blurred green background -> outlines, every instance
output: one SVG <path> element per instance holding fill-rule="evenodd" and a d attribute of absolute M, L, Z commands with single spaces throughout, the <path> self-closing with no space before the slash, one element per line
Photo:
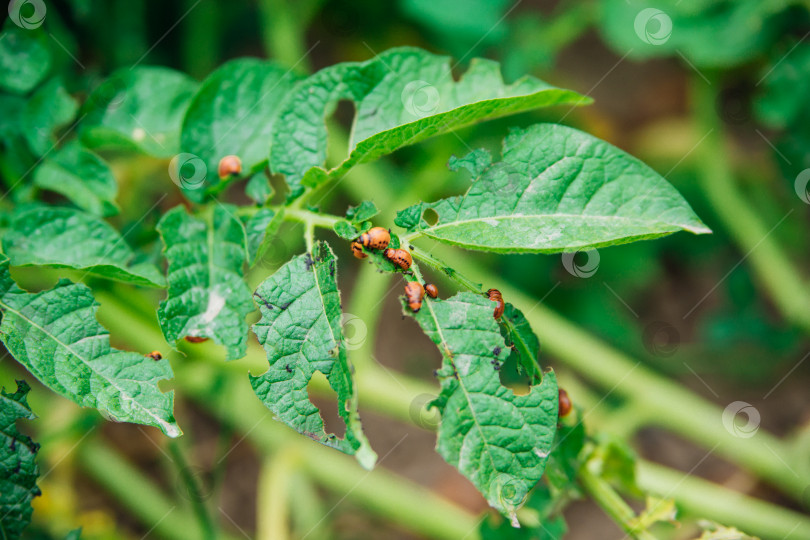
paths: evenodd
<path fill-rule="evenodd" d="M 509 127 L 558 120 L 605 139 L 648 163 L 677 187 L 715 234 L 696 237 L 683 233 L 659 240 L 577 254 L 565 265 L 562 256 L 465 255 L 616 348 L 723 408 L 734 400 L 750 403 L 761 413 L 761 426 L 777 436 L 807 441 L 810 437 L 810 362 L 805 362 L 810 330 L 810 295 L 807 291 L 809 195 L 801 173 L 810 166 L 810 14 L 808 2 L 682 0 L 677 2 L 457 0 L 333 1 L 232 0 L 116 1 L 47 1 L 47 40 L 70 93 L 82 98 L 116 68 L 138 65 L 167 65 L 201 79 L 226 60 L 241 56 L 270 57 L 304 74 L 341 61 L 365 60 L 391 47 L 409 45 L 452 56 L 459 74 L 476 55 L 500 61 L 507 82 L 528 74 L 593 97 L 596 104 L 585 108 L 526 114 L 473 127 L 398 152 L 379 165 L 358 167 L 352 188 L 336 191 L 324 208 L 338 214 L 364 197 L 387 209 L 392 201 L 362 190 L 363 174 L 383 174 L 395 194 L 409 189 L 424 200 L 461 193 L 469 183 L 466 173 L 449 173 L 446 160 L 482 146 L 497 151 Z M 42 418 L 43 464 L 42 497 L 36 500 L 32 536 L 55 537 L 81 524 L 87 539 L 160 537 L 134 515 L 126 497 L 96 482 L 72 451 L 86 436 L 102 438 L 181 505 L 189 504 L 161 436 L 152 430 L 124 424 L 100 424 L 98 416 L 34 389 L 31 406 Z M 177 407 L 192 468 L 232 536 L 253 538 L 263 514 L 256 488 L 264 452 L 180 395 Z M 556 368 L 576 401 L 595 411 L 588 429 L 599 430 L 603 420 L 617 431 L 630 418 L 625 434 L 641 456 L 685 471 L 699 464 L 695 474 L 799 511 L 802 506 L 720 458 L 670 432 L 654 428 L 633 429 L 632 414 L 618 416 L 610 397 L 588 401 L 586 378 L 548 354 L 542 361 Z M 369 412 L 367 431 L 386 468 L 424 485 L 476 514 L 486 507 L 473 488 L 433 452 L 434 435 Z M 133 244 L 151 245 L 157 218 L 181 199 L 173 190 L 144 221 L 135 222 L 170 186 L 165 163 L 149 158 L 109 154 L 120 185 L 122 214 L 112 219 Z M 293 502 L 315 516 L 317 530 L 308 538 L 422 538 L 367 511 L 363 505 L 296 476 Z M 401 321 L 395 292 L 386 297 L 373 355 L 387 368 L 429 381 L 439 355 L 411 321 Z M 592 503 L 580 502 L 568 508 L 569 539 L 622 538 L 622 533 Z M 304 247 L 293 227 L 251 278 L 252 285 Z M 14 277 L 33 290 L 47 286 L 68 272 L 21 270 Z M 348 299 L 363 292 L 347 250 L 341 254 L 341 282 Z M 0 384 L 10 387 L 14 378 L 33 379 L 8 357 L 0 365 Z M 340 106 L 334 118 L 349 129 L 353 110 Z M 688 526 L 663 533 L 664 537 L 687 538 L 696 531 Z M 156 305 L 160 295 L 150 291 L 133 310 Z M 116 295 L 117 288 L 90 280 L 91 287 Z M 659 11 L 641 21 L 638 15 L 648 7 Z M 587 277 L 575 275 L 577 268 L 596 270 Z M 453 261 L 454 251 L 443 247 L 444 260 Z M 810 464 L 810 451 L 799 455 Z"/>

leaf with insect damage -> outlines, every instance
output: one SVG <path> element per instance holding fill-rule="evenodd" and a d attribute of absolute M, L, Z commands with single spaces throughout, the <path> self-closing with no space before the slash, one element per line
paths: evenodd
<path fill-rule="evenodd" d="M 235 207 L 219 204 L 206 208 L 200 215 L 190 215 L 179 205 L 164 215 L 157 227 L 163 241 L 168 262 L 168 296 L 159 304 L 158 317 L 164 335 L 171 344 L 185 337 L 210 338 L 226 348 L 228 360 L 242 358 L 246 353 L 248 329 L 245 317 L 255 309 L 243 273 L 248 254 L 245 227 L 236 216 Z"/>
<path fill-rule="evenodd" d="M 416 48 L 395 48 L 365 62 L 337 64 L 319 71 L 297 85 L 289 94 L 279 114 L 271 141 L 269 164 L 273 172 L 284 174 L 291 189 L 290 199 L 300 195 L 305 185 L 314 186 L 338 178 L 359 163 L 369 162 L 398 149 L 467 125 L 524 111 L 561 104 L 574 105 L 589 104 L 590 99 L 572 91 L 556 88 L 536 78 L 525 77 L 508 85 L 503 82 L 498 63 L 489 60 L 473 59 L 468 70 L 458 81 L 454 81 L 450 57 L 438 56 Z M 354 101 L 356 114 L 349 143 L 349 156 L 332 169 L 324 169 L 327 155 L 327 129 L 323 121 L 343 99 Z"/>
<path fill-rule="evenodd" d="M 414 317 L 428 337 L 439 347 L 443 360 L 437 375 L 441 384 L 441 393 L 432 404 L 442 415 L 438 432 L 437 449 L 444 459 L 467 477 L 486 498 L 490 505 L 509 517 L 513 524 L 517 524 L 516 512 L 524 503 L 527 495 L 542 476 L 555 435 L 558 412 L 558 390 L 555 375 L 550 371 L 544 375 L 541 383 L 531 387 L 528 393 L 519 396 L 501 383 L 498 371 L 509 353 L 493 314 L 494 303 L 484 296 L 464 292 L 442 301 L 426 300 L 421 310 L 414 315 L 406 306 L 403 312 Z"/>
<path fill-rule="evenodd" d="M 121 351 L 111 347 L 109 334 L 96 320 L 97 303 L 88 287 L 61 279 L 53 289 L 32 294 L 19 288 L 11 278 L 8 258 L 0 262 L 0 310 L 2 314 L 0 337 L 11 355 L 42 383 L 55 392 L 85 407 L 92 407 L 113 420 L 155 426 L 173 438 L 181 433 L 173 418 L 173 392 L 162 393 L 157 382 L 173 376 L 167 359 L 157 361 L 137 353 Z"/>
<path fill-rule="evenodd" d="M 17 383 L 17 391 L 10 394 L 0 389 L 0 456 L 0 537 L 7 539 L 18 539 L 31 520 L 33 498 L 40 495 L 40 490 L 35 483 L 40 472 L 35 458 L 40 446 L 29 437 L 19 432 L 15 423 L 20 419 L 31 420 L 36 418 L 27 403 L 26 396 L 30 389 L 29 385 L 20 379 Z"/>
<path fill-rule="evenodd" d="M 341 323 L 342 314 L 336 276 L 336 258 L 327 243 L 316 243 L 312 252 L 295 257 L 258 286 L 254 296 L 263 317 L 252 328 L 266 352 L 270 367 L 263 375 L 250 377 L 254 391 L 279 420 L 301 433 L 323 444 L 355 456 L 359 463 L 367 469 L 372 468 L 377 458 L 363 433 L 358 411 L 358 394 L 353 378 L 353 369 L 347 358 Z M 339 414 L 346 426 L 346 435 L 342 439 L 326 432 L 323 420 L 317 407 L 308 400 L 307 385 L 317 370 L 325 375 L 331 387 L 337 394 Z"/>

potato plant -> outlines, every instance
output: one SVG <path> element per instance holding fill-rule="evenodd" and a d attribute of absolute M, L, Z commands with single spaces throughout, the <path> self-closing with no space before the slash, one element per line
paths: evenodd
<path fill-rule="evenodd" d="M 0 393 L 1 528 L 4 538 L 24 537 L 39 490 L 38 442 L 18 430 L 45 416 L 43 451 L 63 430 L 77 436 L 78 458 L 94 477 L 162 538 L 234 538 L 234 528 L 214 512 L 199 478 L 191 474 L 183 441 L 188 413 L 175 402 L 190 402 L 268 454 L 269 493 L 284 489 L 293 468 L 424 538 L 564 538 L 564 510 L 574 499 L 590 498 L 631 538 L 647 540 L 671 533 L 683 501 L 671 471 L 638 461 L 626 440 L 589 419 L 587 391 L 558 385 L 556 358 L 584 370 L 612 391 L 629 379 L 619 394 L 668 424 L 763 477 L 794 499 L 806 492 L 806 468 L 789 478 L 775 461 L 785 454 L 780 441 L 761 432 L 746 446 L 737 445 L 735 421 L 686 389 L 633 362 L 559 316 L 468 253 L 530 257 L 557 255 L 575 276 L 592 271 L 578 257 L 676 233 L 711 234 L 682 194 L 654 168 L 596 136 L 563 123 L 567 116 L 593 103 L 586 89 L 564 89 L 527 73 L 507 83 L 498 62 L 482 58 L 456 60 L 414 46 L 393 47 L 358 62 L 338 62 L 311 72 L 285 60 L 236 56 L 195 75 L 138 60 L 102 76 L 78 71 L 59 45 L 67 30 L 40 10 L 43 3 L 11 1 L 0 38 L 0 175 L 3 179 L 0 278 L 0 339 L 19 367 L 2 367 L 22 380 Z M 599 2 L 606 17 L 589 19 L 614 47 L 640 58 L 683 53 L 700 67 L 734 65 L 746 60 L 778 34 L 728 28 L 715 39 L 742 42 L 717 54 L 700 41 L 720 14 L 712 12 L 692 23 L 687 9 L 637 20 L 647 3 Z M 491 508 L 483 518 L 469 515 L 441 497 L 385 470 L 360 416 L 363 411 L 436 431 L 435 450 Z M 156 428 L 189 498 L 176 513 L 174 503 L 91 432 L 102 421 Z M 810 531 L 808 519 L 745 499 L 736 510 L 723 503 L 706 505 L 700 538 L 750 538 L 733 527 L 766 537 L 803 538 Z M 372 359 L 376 335 L 384 324 L 417 327 L 435 347 L 435 371 L 391 377 Z M 409 150 L 488 121 L 487 137 L 458 155 L 437 155 L 449 170 L 411 183 Z M 759 107 L 765 121 L 786 128 L 804 107 L 791 91 L 778 92 L 791 73 L 779 64 Z M 328 537 L 321 524 L 328 510 L 286 528 L 285 503 L 270 495 L 268 517 L 260 528 L 265 538 Z M 799 327 L 810 320 L 788 289 L 797 281 L 787 262 L 780 277 L 764 278 L 778 308 Z M 99 414 L 72 407 L 66 420 L 28 405 L 29 383 L 41 403 L 57 407 L 66 400 Z M 404 319 L 382 320 L 379 306 L 394 282 Z M 710 192 L 729 188 L 728 171 L 707 165 L 703 176 Z M 727 17 L 776 18 L 752 5 Z M 342 427 L 326 420 L 320 405 L 329 399 Z M 716 486 L 689 486 L 692 498 L 711 497 Z M 702 87 L 696 92 L 699 108 L 713 99 Z M 759 223 L 743 202 L 738 219 Z M 667 24 L 689 30 L 668 40 Z M 351 107 L 348 131 L 340 111 Z M 394 166 L 406 182 L 390 180 Z M 355 276 L 349 296 L 344 275 Z"/>

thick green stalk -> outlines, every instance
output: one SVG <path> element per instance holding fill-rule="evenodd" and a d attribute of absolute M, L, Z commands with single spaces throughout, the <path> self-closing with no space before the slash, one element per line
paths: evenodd
<path fill-rule="evenodd" d="M 642 490 L 661 497 L 674 499 L 680 509 L 695 516 L 710 516 L 713 520 L 728 525 L 732 525 L 747 533 L 765 538 L 771 538 L 783 540 L 798 540 L 810 538 L 810 518 L 778 506 L 727 489 L 698 477 L 693 476 L 658 465 L 640 460 L 637 466 L 637 481 Z"/>
<path fill-rule="evenodd" d="M 636 516 L 634 512 L 615 490 L 603 479 L 589 470 L 587 462 L 579 469 L 578 479 L 585 490 L 591 497 L 628 535 L 637 540 L 657 540 L 649 531 L 637 529 L 634 524 Z"/>
<path fill-rule="evenodd" d="M 264 459 L 260 470 L 257 497 L 257 540 L 290 540 L 288 521 L 289 507 L 289 497 L 291 476 L 298 467 L 296 455 L 288 450 L 283 450 Z"/>
<path fill-rule="evenodd" d="M 191 503 L 192 509 L 199 523 L 203 539 L 208 540 L 215 540 L 218 536 L 214 522 L 204 502 L 204 498 L 201 491 L 198 481 L 192 475 L 183 451 L 180 446 L 180 442 L 176 440 L 170 440 L 167 446 L 184 485 L 188 492 Z"/>
<path fill-rule="evenodd" d="M 716 113 L 715 106 L 717 97 L 715 91 L 719 84 L 710 86 L 702 79 L 693 76 L 692 88 L 694 121 L 700 137 L 706 134 L 702 142 L 696 149 L 696 165 L 701 188 L 717 216 L 738 247 L 745 261 L 749 264 L 758 280 L 786 320 L 810 333 L 810 291 L 804 278 L 782 248 L 773 234 L 780 222 L 769 224 L 763 223 L 756 211 L 738 188 L 728 158 L 727 142 L 723 132 L 723 127 Z M 789 211 L 783 218 L 789 216 Z"/>
<path fill-rule="evenodd" d="M 89 476 L 114 497 L 148 528 L 157 535 L 172 540 L 186 540 L 191 537 L 202 538 L 200 528 L 193 515 L 169 499 L 157 488 L 146 479 L 142 473 L 127 462 L 116 452 L 99 440 L 91 438 L 82 443 L 76 450 L 77 461 Z M 237 540 L 232 535 L 220 534 L 219 538 L 226 540 Z"/>

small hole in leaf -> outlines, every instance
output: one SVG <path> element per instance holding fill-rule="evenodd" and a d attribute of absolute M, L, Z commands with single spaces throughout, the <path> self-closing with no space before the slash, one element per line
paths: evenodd
<path fill-rule="evenodd" d="M 424 221 L 428 223 L 429 226 L 433 226 L 437 224 L 439 220 L 439 216 L 435 210 L 431 208 L 427 208 L 423 213 L 422 217 Z"/>
<path fill-rule="evenodd" d="M 341 439 L 345 436 L 346 428 L 345 423 L 338 413 L 338 400 L 337 395 L 329 385 L 328 381 L 325 375 L 319 371 L 315 371 L 307 386 L 307 390 L 310 401 L 318 408 L 321 417 L 324 423 L 324 428 L 327 434 L 332 434 Z"/>

